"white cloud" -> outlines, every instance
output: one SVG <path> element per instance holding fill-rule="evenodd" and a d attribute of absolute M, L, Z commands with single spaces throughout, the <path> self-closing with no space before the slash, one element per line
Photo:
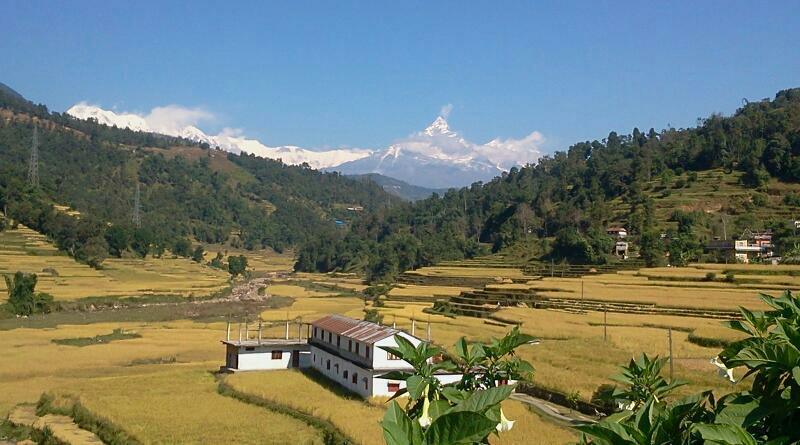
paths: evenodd
<path fill-rule="evenodd" d="M 446 119 L 450 117 L 449 116 L 453 109 L 453 105 L 449 103 L 441 107 L 439 115 Z"/>
<path fill-rule="evenodd" d="M 180 133 L 186 126 L 197 126 L 202 122 L 212 122 L 217 119 L 214 114 L 202 108 L 189 108 L 176 105 L 168 105 L 166 106 L 153 108 L 146 116 L 142 116 L 149 126 L 154 131 L 169 134 L 175 134 Z"/>
<path fill-rule="evenodd" d="M 542 155 L 542 147 L 545 142 L 545 138 L 541 132 L 534 131 L 525 137 L 520 139 L 503 139 L 497 138 L 487 143 L 477 147 L 477 151 L 495 164 L 507 169 L 517 165 L 524 165 L 530 163 L 535 163 Z"/>

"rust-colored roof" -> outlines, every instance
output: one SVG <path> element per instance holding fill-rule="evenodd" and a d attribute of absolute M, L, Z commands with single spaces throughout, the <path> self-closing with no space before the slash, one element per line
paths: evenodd
<path fill-rule="evenodd" d="M 339 315 L 334 314 L 326 316 L 311 323 L 312 326 L 323 329 L 330 332 L 359 341 L 370 344 L 388 337 L 393 336 L 401 331 L 392 328 L 379 325 L 368 321 L 358 320 Z"/>

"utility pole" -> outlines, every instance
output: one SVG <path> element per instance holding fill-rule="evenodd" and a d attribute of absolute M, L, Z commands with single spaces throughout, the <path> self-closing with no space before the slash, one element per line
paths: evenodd
<path fill-rule="evenodd" d="M 672 329 L 670 326 L 668 329 L 669 355 L 670 375 L 670 382 L 674 381 L 673 380 L 673 374 L 674 370 L 673 361 L 673 346 L 672 333 Z"/>
<path fill-rule="evenodd" d="M 132 217 L 132 222 L 136 228 L 141 228 L 141 212 L 140 205 L 141 207 L 140 198 L 140 184 L 137 179 L 137 181 L 135 190 L 134 205 Z"/>
<path fill-rule="evenodd" d="M 28 176 L 29 184 L 34 187 L 39 187 L 38 162 L 38 148 L 39 142 L 38 131 L 38 127 L 34 124 L 33 130 L 33 134 L 31 152 Z"/>

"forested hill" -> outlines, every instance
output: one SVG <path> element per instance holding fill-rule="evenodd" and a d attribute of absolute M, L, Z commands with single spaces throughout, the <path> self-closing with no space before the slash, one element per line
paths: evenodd
<path fill-rule="evenodd" d="M 698 244 L 715 233 L 718 220 L 732 233 L 734 221 L 747 228 L 781 228 L 791 216 L 799 216 L 800 197 L 791 190 L 800 177 L 800 88 L 780 91 L 774 99 L 747 103 L 731 116 L 713 115 L 699 122 L 696 128 L 641 131 L 635 128 L 629 135 L 612 132 L 602 141 L 581 142 L 540 160 L 536 165 L 513 170 L 486 184 L 477 184 L 439 196 L 368 215 L 343 234 L 333 233 L 313 239 L 299 251 L 297 270 L 351 270 L 365 272 L 372 279 L 384 279 L 404 270 L 448 259 L 458 259 L 474 255 L 488 248 L 497 251 L 525 241 L 540 247 L 543 255 L 575 262 L 603 262 L 611 241 L 605 235 L 606 224 L 615 223 L 626 225 L 634 240 L 658 252 L 659 233 L 670 230 L 671 249 L 686 243 L 687 258 L 699 254 Z M 533 244 L 531 239 L 548 241 Z"/>
<path fill-rule="evenodd" d="M 188 240 L 203 243 L 231 243 L 249 248 L 272 247 L 279 250 L 305 241 L 310 234 L 334 230 L 336 220 L 348 222 L 357 216 L 348 207 L 361 206 L 372 211 L 393 205 L 398 199 L 386 193 L 377 185 L 349 179 L 335 173 L 322 173 L 311 169 L 247 155 L 235 155 L 199 146 L 189 141 L 155 134 L 137 132 L 75 119 L 63 114 L 49 112 L 45 106 L 31 103 L 3 85 L 0 89 L 0 209 L 5 209 L 10 219 L 30 226 L 48 235 L 63 249 L 80 260 L 95 264 L 107 255 L 118 255 L 130 250 L 142 255 L 172 248 L 174 244 Z M 31 185 L 28 177 L 34 126 L 38 134 L 38 186 Z M 135 227 L 132 220 L 137 182 L 140 190 L 141 227 Z M 80 213 L 63 210 L 62 206 L 70 207 Z"/>

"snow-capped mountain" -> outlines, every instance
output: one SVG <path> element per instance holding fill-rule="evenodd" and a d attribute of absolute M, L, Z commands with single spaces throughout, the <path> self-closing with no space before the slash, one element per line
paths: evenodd
<path fill-rule="evenodd" d="M 345 174 L 356 174 L 366 172 L 377 173 L 402 180 L 411 184 L 432 188 L 444 188 L 465 186 L 477 181 L 487 181 L 516 165 L 522 165 L 535 162 L 541 154 L 539 147 L 544 139 L 540 133 L 536 132 L 520 140 L 504 140 L 496 139 L 482 145 L 469 142 L 456 132 L 451 130 L 445 118 L 439 115 L 426 129 L 396 142 L 384 150 L 377 151 L 369 156 L 328 169 L 339 171 Z"/>
<path fill-rule="evenodd" d="M 320 169 L 333 167 L 368 156 L 373 152 L 369 150 L 344 148 L 340 149 L 320 151 L 309 150 L 294 146 L 286 146 L 270 147 L 257 140 L 245 138 L 239 130 L 225 129 L 217 135 L 209 135 L 194 125 L 188 124 L 184 125 L 186 120 L 195 121 L 204 119 L 201 111 L 189 110 L 174 106 L 157 108 L 146 115 L 130 113 L 118 113 L 81 102 L 67 110 L 67 114 L 80 119 L 96 119 L 98 123 L 141 131 L 159 133 L 205 143 L 235 153 L 245 152 L 270 159 L 281 159 L 285 164 L 300 165 L 306 162 L 311 168 Z M 164 117 L 169 114 L 173 119 Z"/>
<path fill-rule="evenodd" d="M 516 165 L 536 162 L 541 154 L 539 149 L 545 138 L 535 131 L 523 139 L 496 139 L 484 144 L 471 143 L 450 128 L 446 118 L 440 115 L 427 128 L 395 142 L 388 147 L 376 150 L 344 148 L 329 150 L 311 150 L 292 145 L 272 147 L 244 136 L 241 131 L 227 128 L 216 135 L 209 135 L 196 126 L 198 122 L 210 119 L 213 115 L 202 110 L 171 106 L 154 108 L 149 114 L 119 113 L 80 102 L 65 112 L 79 119 L 96 119 L 99 123 L 141 131 L 165 134 L 184 138 L 236 153 L 245 152 L 272 159 L 280 159 L 287 164 L 298 165 L 305 163 L 313 168 L 350 174 L 377 173 L 404 181 L 410 184 L 431 188 L 444 188 L 465 186 L 477 181 L 487 181 Z"/>

